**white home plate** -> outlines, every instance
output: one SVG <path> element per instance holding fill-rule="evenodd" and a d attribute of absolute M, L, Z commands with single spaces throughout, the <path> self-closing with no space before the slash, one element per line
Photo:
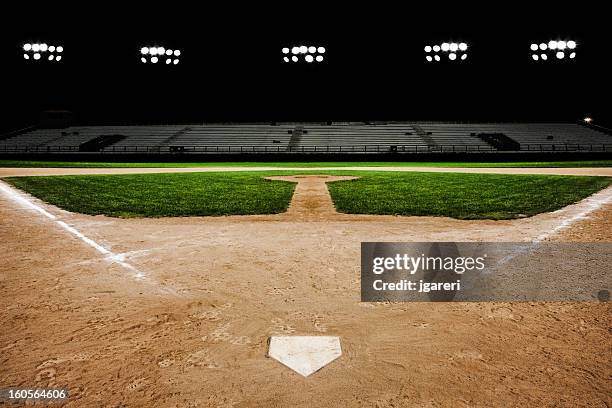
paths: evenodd
<path fill-rule="evenodd" d="M 306 377 L 315 372 L 342 355 L 339 337 L 333 336 L 271 336 L 268 355 L 283 364 L 302 375 Z"/>

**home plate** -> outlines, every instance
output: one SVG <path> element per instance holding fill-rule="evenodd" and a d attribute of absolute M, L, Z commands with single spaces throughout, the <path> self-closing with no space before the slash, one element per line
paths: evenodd
<path fill-rule="evenodd" d="M 268 356 L 276 360 L 302 375 L 306 377 L 320 369 L 342 355 L 339 336 L 272 336 L 270 339 Z"/>

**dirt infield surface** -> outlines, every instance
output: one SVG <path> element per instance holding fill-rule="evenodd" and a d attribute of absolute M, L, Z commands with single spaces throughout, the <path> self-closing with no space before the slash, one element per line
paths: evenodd
<path fill-rule="evenodd" d="M 0 319 L 0 384 L 28 387 L 69 386 L 72 393 L 67 407 L 311 407 L 435 407 L 576 406 L 603 407 L 612 405 L 610 353 L 611 304 L 605 303 L 361 303 L 359 296 L 359 254 L 361 241 L 612 241 L 612 187 L 562 210 L 525 219 L 502 221 L 464 221 L 438 217 L 403 217 L 336 214 L 324 187 L 330 176 L 295 177 L 299 183 L 288 212 L 280 215 L 149 219 L 119 219 L 68 213 L 11 189 L 0 191 L 0 249 L 4 257 L 0 267 Z M 273 334 L 338 335 L 341 340 L 344 356 L 306 379 L 266 357 L 268 337 Z M 152 169 L 86 169 L 78 174 L 140 172 Z M 107 255 L 59 225 L 60 221 L 107 250 Z M 561 174 L 585 169 L 493 169 L 502 171 L 559 170 Z M 40 169 L 40 175 L 59 170 L 67 174 L 77 169 Z M 51 218 L 25 203 L 24 198 L 49 214 Z M 609 169 L 588 169 L 609 176 Z"/>

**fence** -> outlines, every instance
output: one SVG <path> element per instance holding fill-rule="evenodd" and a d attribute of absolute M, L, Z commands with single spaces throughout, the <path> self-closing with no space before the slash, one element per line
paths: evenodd
<path fill-rule="evenodd" d="M 95 152 L 86 152 L 80 151 L 79 146 L 40 146 L 0 145 L 0 153 L 83 153 L 106 154 L 230 154 L 303 153 L 316 153 L 320 154 L 331 153 L 335 154 L 344 153 L 376 154 L 429 153 L 495 153 L 499 151 L 490 145 L 438 145 L 434 146 L 414 145 L 359 145 L 315 146 L 165 146 L 110 146 Z M 521 144 L 520 152 L 612 152 L 612 144 L 565 144 Z"/>

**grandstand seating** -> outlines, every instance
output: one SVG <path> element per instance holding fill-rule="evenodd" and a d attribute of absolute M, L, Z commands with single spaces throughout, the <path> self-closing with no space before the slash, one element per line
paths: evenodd
<path fill-rule="evenodd" d="M 501 149 L 499 143 L 492 143 L 490 135 L 496 135 L 495 139 L 513 140 L 510 145 L 523 151 L 612 151 L 612 136 L 583 125 L 566 123 L 462 123 L 424 122 L 347 123 L 326 124 L 317 123 L 247 124 L 208 124 L 140 126 L 99 126 L 71 127 L 63 129 L 33 129 L 0 140 L 0 153 L 23 152 L 79 152 L 79 147 L 103 136 L 124 136 L 101 148 L 101 152 L 161 153 L 178 151 L 188 153 L 227 153 L 254 152 L 258 153 L 305 152 L 335 153 L 342 152 L 376 153 L 391 152 L 493 152 Z"/>

